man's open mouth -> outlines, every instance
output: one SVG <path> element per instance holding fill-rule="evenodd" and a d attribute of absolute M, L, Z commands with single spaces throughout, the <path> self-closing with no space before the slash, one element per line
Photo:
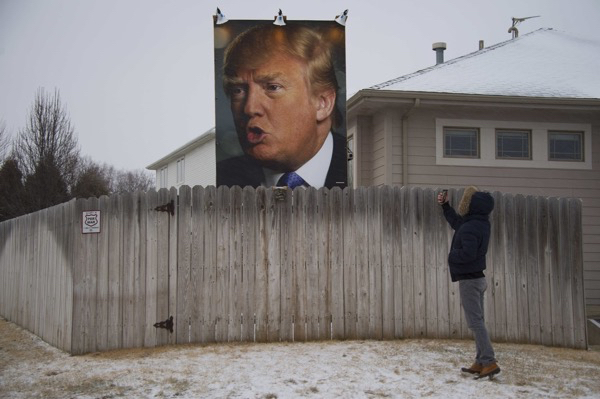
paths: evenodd
<path fill-rule="evenodd" d="M 261 128 L 257 127 L 248 127 L 246 130 L 246 139 L 249 144 L 258 144 L 264 139 L 265 135 L 264 131 Z"/>

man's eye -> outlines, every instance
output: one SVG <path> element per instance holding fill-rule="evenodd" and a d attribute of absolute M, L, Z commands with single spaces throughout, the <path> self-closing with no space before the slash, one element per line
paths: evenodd
<path fill-rule="evenodd" d="M 234 97 L 240 97 L 244 96 L 246 92 L 245 88 L 239 86 L 235 86 L 230 88 L 230 95 Z"/>
<path fill-rule="evenodd" d="M 275 92 L 283 88 L 282 87 L 282 86 L 278 84 L 271 83 L 266 85 L 266 90 L 270 92 Z"/>

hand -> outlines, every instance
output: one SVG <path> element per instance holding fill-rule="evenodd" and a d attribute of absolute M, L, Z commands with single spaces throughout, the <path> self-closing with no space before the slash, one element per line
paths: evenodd
<path fill-rule="evenodd" d="M 443 191 L 439 193 L 438 192 L 437 199 L 438 204 L 442 205 L 448 202 L 447 193 L 447 191 Z"/>

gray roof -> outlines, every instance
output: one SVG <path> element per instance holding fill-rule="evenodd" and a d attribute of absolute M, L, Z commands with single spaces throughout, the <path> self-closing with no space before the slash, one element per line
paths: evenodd
<path fill-rule="evenodd" d="M 377 90 L 487 95 L 587 99 L 600 99 L 600 41 L 589 40 L 551 29 L 545 28 L 492 46 L 429 68 L 373 86 L 369 89 Z"/>

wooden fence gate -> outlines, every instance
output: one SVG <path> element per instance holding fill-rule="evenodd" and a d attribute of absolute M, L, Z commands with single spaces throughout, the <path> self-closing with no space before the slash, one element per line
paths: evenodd
<path fill-rule="evenodd" d="M 349 189 L 267 189 L 185 186 L 179 188 L 73 201 L 0 224 L 0 313 L 54 345 L 73 354 L 112 349 L 194 342 L 261 341 L 298 341 L 331 339 L 470 338 L 460 305 L 457 284 L 450 282 L 446 260 L 452 234 L 435 199 L 436 190 L 390 186 Z M 487 272 L 486 321 L 493 340 L 586 348 L 580 200 L 516 196 L 496 192 Z M 93 234 L 81 234 L 83 211 L 100 210 L 101 232 Z M 174 316 L 173 333 L 153 325 Z M 462 192 L 450 189 L 454 206 Z"/>

